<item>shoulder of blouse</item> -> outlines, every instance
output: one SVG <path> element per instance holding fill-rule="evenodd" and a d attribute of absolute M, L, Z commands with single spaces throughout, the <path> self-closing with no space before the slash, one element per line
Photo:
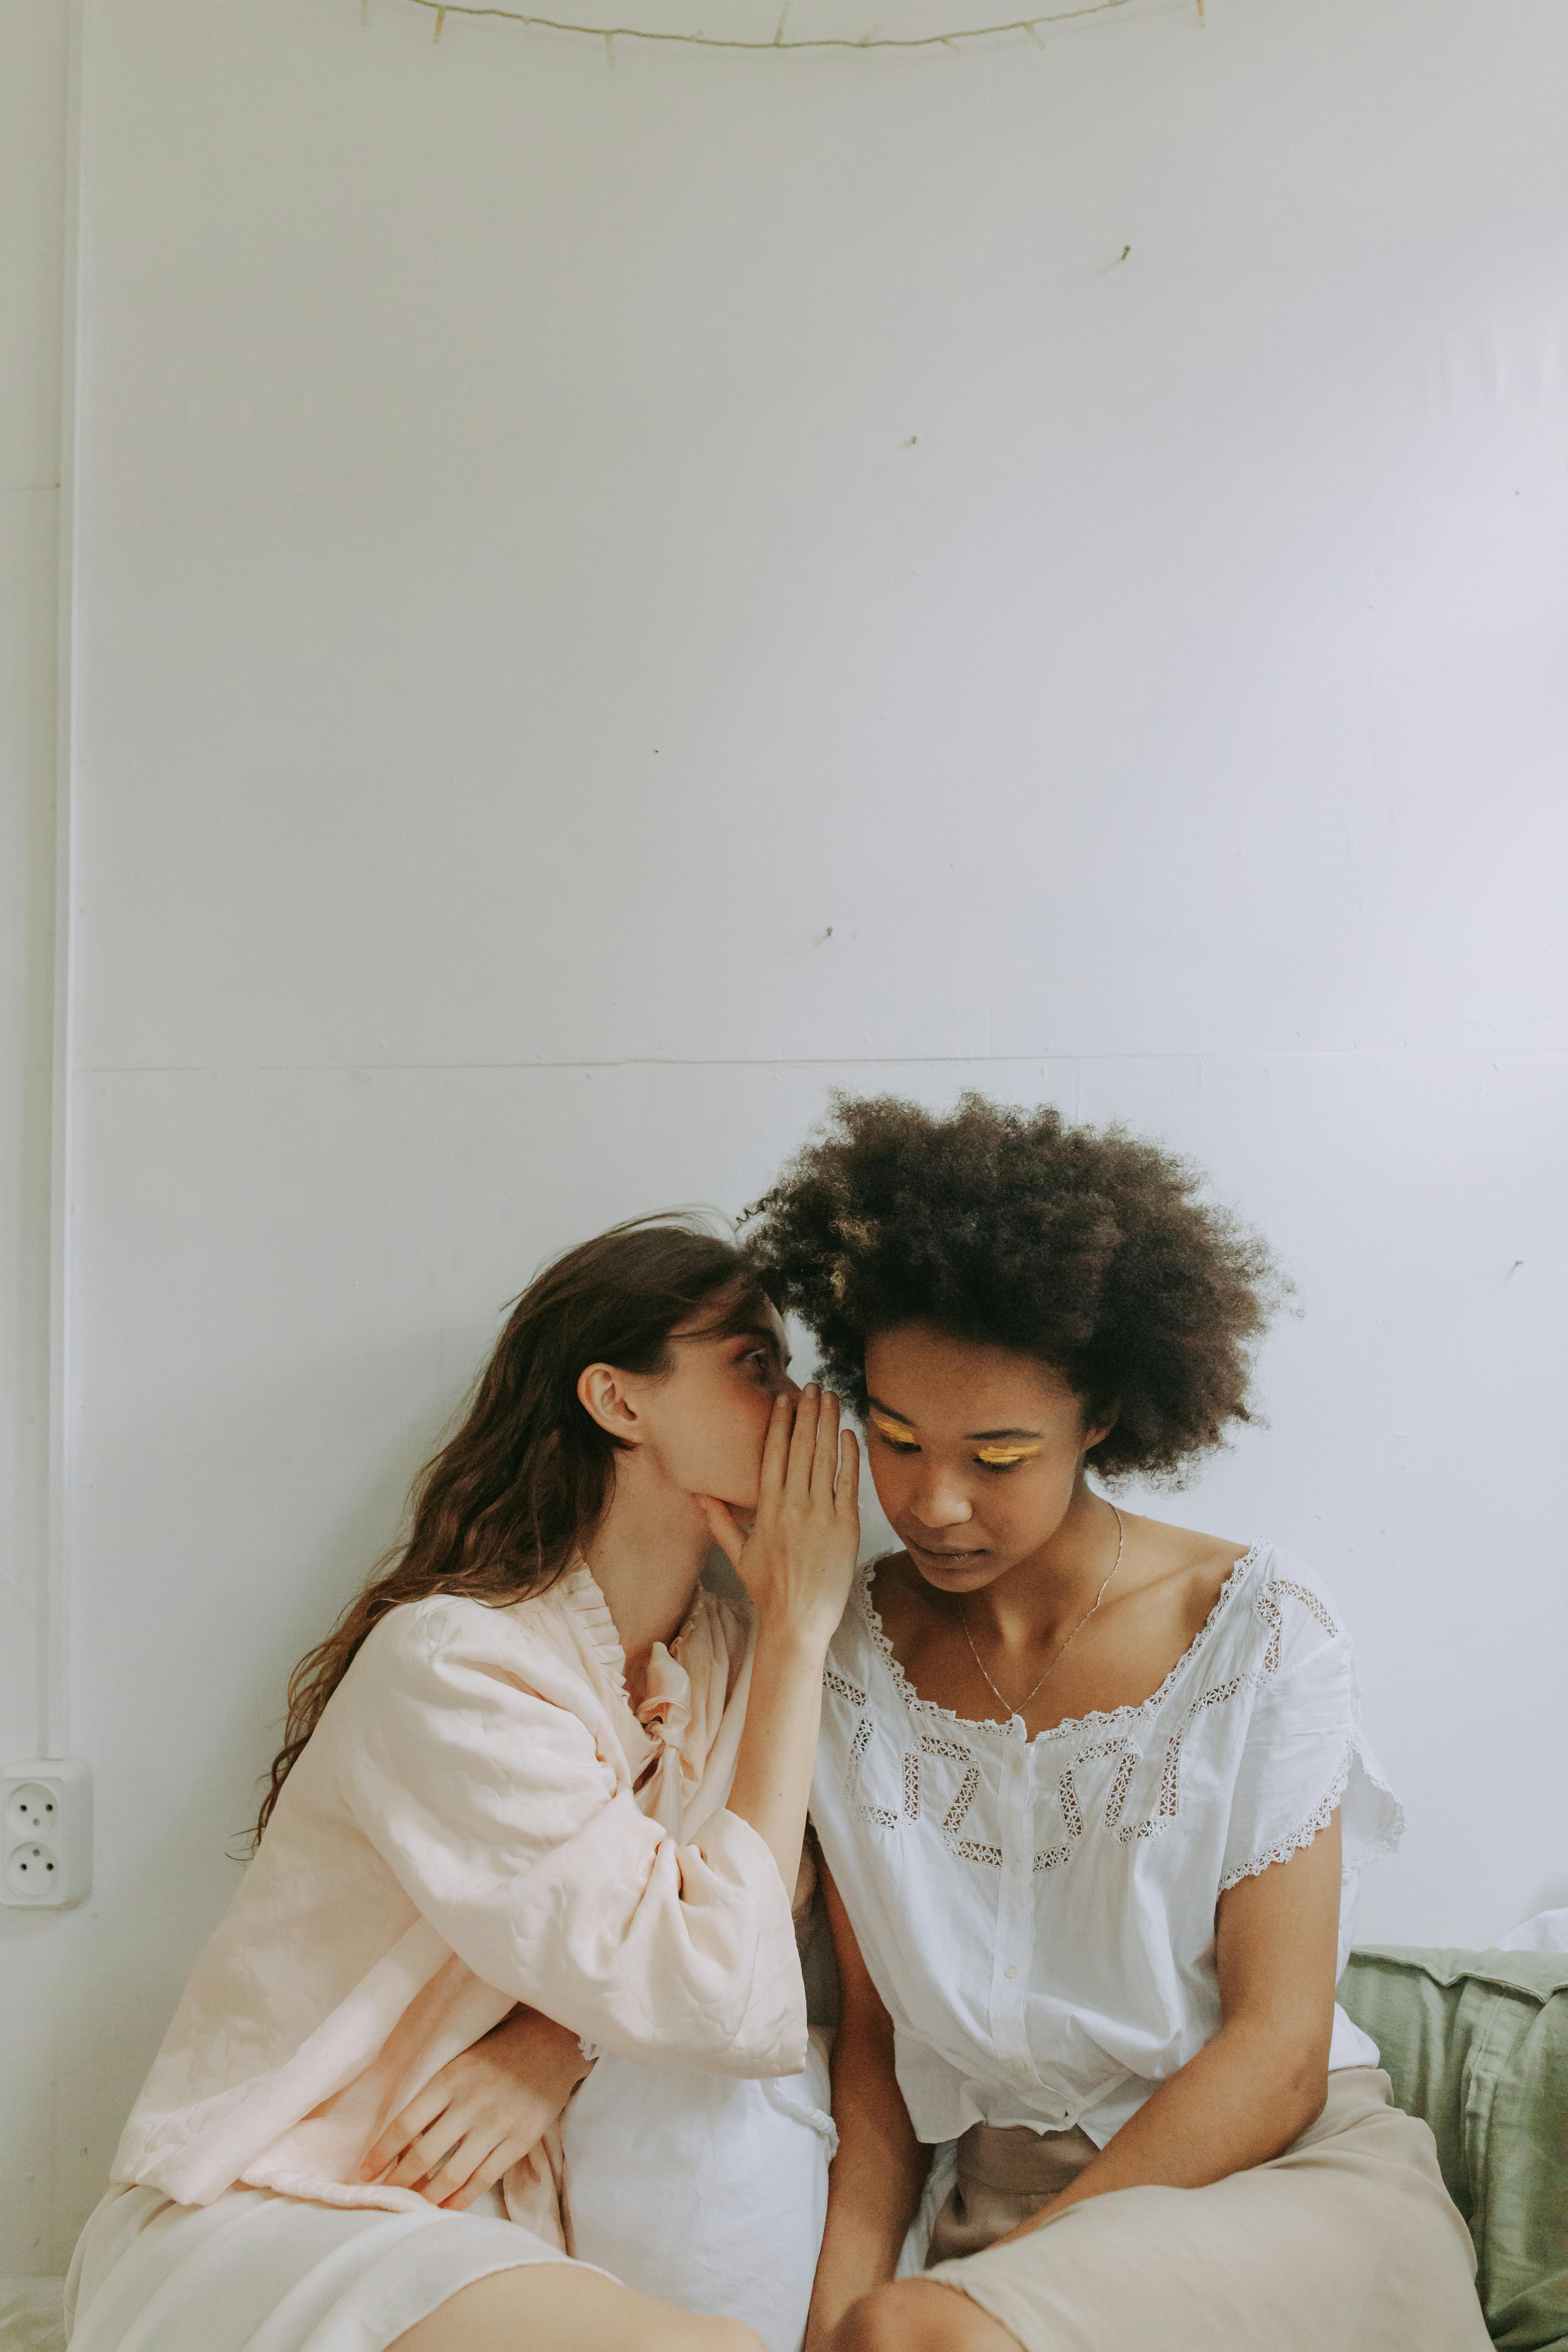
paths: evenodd
<path fill-rule="evenodd" d="M 1348 1662 L 1354 1654 L 1342 1613 L 1320 1577 L 1303 1562 L 1271 1546 L 1263 1573 L 1251 1589 L 1251 1645 L 1257 1672 L 1272 1682 L 1283 1681 L 1297 1669 L 1332 1654 Z"/>
<path fill-rule="evenodd" d="M 843 1615 L 828 1646 L 823 1678 L 827 1688 L 863 1705 L 868 1695 L 864 1687 L 870 1660 L 879 1648 L 893 1672 L 899 1672 L 871 1599 L 870 1584 L 878 1568 L 893 1555 L 886 1554 L 857 1566 Z"/>
<path fill-rule="evenodd" d="M 441 1655 L 502 1665 L 527 1680 L 539 1666 L 548 1665 L 551 1687 L 559 1695 L 563 1677 L 626 1699 L 626 1656 L 611 1613 L 586 1563 L 577 1562 L 545 1591 L 495 1607 L 464 1595 L 439 1592 L 394 1609 L 373 1628 L 354 1663 L 367 1660 L 360 1683 L 396 1680 L 402 1671 L 428 1666 Z M 751 1617 L 744 1605 L 700 1587 L 671 1648 L 693 1673 L 732 1680 L 750 1639 Z"/>
<path fill-rule="evenodd" d="M 612 1617 L 588 1569 L 578 1563 L 542 1592 L 497 1606 L 461 1594 L 438 1592 L 393 1609 L 371 1629 L 353 1664 L 364 1661 L 374 1677 L 397 1675 L 400 1667 L 426 1664 L 442 1653 L 524 1668 L 530 1659 L 548 1658 L 555 1669 L 582 1669 L 584 1646 L 595 1654 L 613 1685 L 624 1686 L 625 1658 Z"/>

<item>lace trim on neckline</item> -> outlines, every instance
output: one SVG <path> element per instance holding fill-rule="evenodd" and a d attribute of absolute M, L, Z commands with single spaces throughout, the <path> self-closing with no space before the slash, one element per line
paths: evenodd
<path fill-rule="evenodd" d="M 1157 1690 L 1144 1701 L 1107 1711 L 1092 1710 L 1038 1731 L 1026 1739 L 1027 1746 L 1075 1736 L 1085 1730 L 1121 1726 L 1151 1715 L 1164 1700 L 1207 1643 L 1234 1591 L 1273 1547 L 1266 1539 L 1255 1540 L 1228 1572 L 1206 1620 Z M 950 1725 L 968 1734 L 985 1734 L 1010 1740 L 1015 1716 L 1006 1722 L 965 1717 L 920 1695 L 913 1687 L 893 1649 L 871 1595 L 871 1580 L 877 1568 L 893 1554 L 862 1564 L 856 1571 L 855 1592 L 867 1634 L 882 1659 L 897 1691 L 910 1711 Z"/>
<path fill-rule="evenodd" d="M 580 1558 L 553 1589 L 579 1619 L 616 1694 L 630 1707 L 631 1703 L 626 1683 L 625 1652 L 612 1614 L 588 1563 Z M 679 1657 L 680 1645 L 710 1597 L 700 1583 L 689 1611 L 668 1645 L 670 1655 Z"/>
<path fill-rule="evenodd" d="M 615 1692 L 629 1704 L 626 1688 L 625 1653 L 612 1615 L 587 1562 L 579 1559 L 563 1579 L 559 1590 L 563 1600 L 572 1608 L 581 1622 Z"/>

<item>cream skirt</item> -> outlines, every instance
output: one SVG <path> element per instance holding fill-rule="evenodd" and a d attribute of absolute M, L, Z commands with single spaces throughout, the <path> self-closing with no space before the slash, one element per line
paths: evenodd
<path fill-rule="evenodd" d="M 207 2207 L 179 2206 L 151 2188 L 112 2189 L 90 2219 L 77 2249 L 67 2284 L 66 2315 L 72 2352 L 380 2352 L 465 2285 L 503 2269 L 569 2259 L 521 2226 L 489 2213 L 400 2213 L 316 2204 L 258 2189 L 233 2189 Z"/>
<path fill-rule="evenodd" d="M 833 2135 L 826 2034 L 814 2029 L 804 2074 L 777 2081 L 696 2074 L 615 2057 L 601 2058 L 563 2117 L 570 2242 L 584 2266 L 686 2310 L 747 2320 L 771 2352 L 799 2352 L 824 2222 Z M 151 2188 L 113 2189 L 87 2223 L 67 2285 L 67 2312 L 76 2311 L 70 2352 L 380 2352 L 466 2284 L 499 2270 L 569 2258 L 503 2216 L 498 2192 L 467 2213 L 398 2213 L 321 2205 L 258 2189 L 234 2189 L 205 2209 L 177 2205 Z"/>
<path fill-rule="evenodd" d="M 965 2294 L 1034 2352 L 1490 2352 L 1474 2284 L 1475 2259 L 1468 2234 L 1441 2180 L 1430 2128 L 1393 2106 L 1388 2077 L 1378 2069 L 1354 2068 L 1333 2072 L 1322 2116 L 1280 2157 L 1200 2189 L 1136 2187 L 1083 2201 L 1022 2239 L 932 2264 L 923 2275 Z M 958 2186 L 935 2235 L 937 2252 L 988 2205 L 1005 2227 L 1038 2206 L 1050 2186 L 1007 2178 L 1007 2148 L 994 2145 L 967 2183 L 961 2141 Z M 1063 2186 L 1082 2160 L 1076 2132 L 1063 2138 Z"/>

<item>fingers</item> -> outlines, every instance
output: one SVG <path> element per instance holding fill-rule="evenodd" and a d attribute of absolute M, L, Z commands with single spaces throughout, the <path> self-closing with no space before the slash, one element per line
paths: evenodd
<path fill-rule="evenodd" d="M 732 1565 L 738 1566 L 743 1550 L 745 1538 L 742 1529 L 736 1523 L 730 1507 L 714 1496 L 698 1496 L 715 1542 L 723 1549 Z"/>
<path fill-rule="evenodd" d="M 792 1429 L 791 1400 L 787 1391 L 780 1391 L 775 1396 L 764 1444 L 761 1471 L 760 1507 L 783 1489 L 790 1454 Z"/>
<path fill-rule="evenodd" d="M 529 2151 L 517 2143 L 504 2142 L 494 2149 L 474 2171 L 464 2186 L 442 2200 L 447 2210 L 460 2211 L 468 2210 Z"/>
<path fill-rule="evenodd" d="M 449 2089 L 436 2090 L 437 2077 L 391 2122 L 363 2158 L 360 2168 L 362 2179 L 375 2179 L 394 2160 L 405 2156 L 419 2134 L 444 2113 L 449 2103 Z"/>
<path fill-rule="evenodd" d="M 468 2136 L 458 2126 L 442 2118 L 416 2137 L 405 2150 L 398 2161 L 385 2176 L 384 2185 L 420 2189 L 429 2195 L 427 2184 L 446 2165 L 455 2148 Z"/>
<path fill-rule="evenodd" d="M 820 1396 L 812 1472 L 812 1499 L 827 1509 L 832 1507 L 838 1454 L 840 1402 L 835 1392 L 825 1390 Z"/>
<path fill-rule="evenodd" d="M 419 2192 L 434 2204 L 444 2205 L 472 2187 L 476 2198 L 489 2182 L 476 2184 L 476 2177 L 495 2152 L 493 2133 L 469 2132 L 444 2158 L 437 2169 L 428 2176 Z M 495 2175 L 505 2169 L 504 2161 Z"/>
<path fill-rule="evenodd" d="M 796 1401 L 784 1485 L 786 1493 L 798 1501 L 809 1496 L 820 1411 L 820 1392 L 816 1382 L 807 1383 Z"/>
<path fill-rule="evenodd" d="M 854 1433 L 846 1430 L 840 1436 L 837 1462 L 838 1477 L 834 1495 L 834 1508 L 842 1517 L 858 1519 L 858 1502 L 861 1455 L 859 1444 Z"/>

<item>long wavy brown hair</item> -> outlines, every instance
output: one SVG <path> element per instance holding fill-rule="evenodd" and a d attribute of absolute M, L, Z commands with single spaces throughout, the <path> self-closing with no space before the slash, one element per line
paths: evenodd
<path fill-rule="evenodd" d="M 565 1253 L 544 1268 L 517 1299 L 459 1429 L 424 1468 L 412 1491 L 409 1537 L 381 1562 L 324 1640 L 303 1657 L 289 1680 L 284 1742 L 273 1762 L 255 1834 L 259 1843 L 285 1781 L 368 1633 L 393 1609 L 437 1592 L 459 1593 L 498 1608 L 545 1589 L 562 1574 L 598 1524 L 612 1495 L 618 1441 L 591 1418 L 575 1393 L 580 1374 L 595 1361 L 645 1376 L 672 1370 L 671 1334 L 707 1305 L 713 1308 L 712 1334 L 743 1329 L 754 1319 L 764 1297 L 756 1272 L 738 1249 L 691 1218 L 665 1216 L 622 1224 Z"/>

